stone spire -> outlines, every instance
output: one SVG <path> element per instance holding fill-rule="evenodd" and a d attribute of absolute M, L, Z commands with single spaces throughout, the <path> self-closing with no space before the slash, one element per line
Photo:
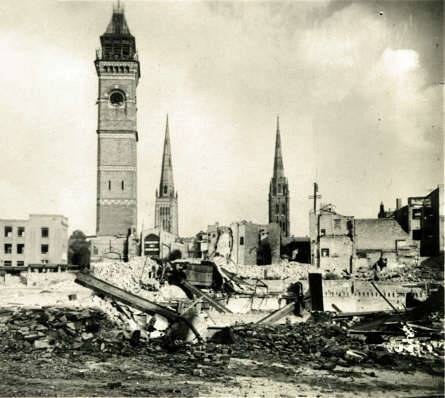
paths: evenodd
<path fill-rule="evenodd" d="M 289 204 L 289 194 L 288 181 L 284 174 L 283 159 L 282 157 L 281 142 L 279 120 L 279 116 L 277 116 L 276 136 L 274 162 L 273 176 L 270 181 L 269 190 L 269 223 L 277 223 L 280 227 L 282 236 L 288 237 L 290 233 Z"/>
<path fill-rule="evenodd" d="M 171 156 L 171 150 L 169 130 L 169 126 L 168 113 L 166 119 L 166 124 L 163 153 L 162 164 L 159 193 L 159 197 L 171 197 L 175 196 L 174 187 L 173 172 Z"/>
<path fill-rule="evenodd" d="M 174 189 L 173 172 L 171 156 L 171 151 L 168 116 L 167 114 L 162 163 L 162 166 L 159 191 L 156 192 L 155 213 L 155 228 L 171 233 L 178 236 L 178 196 Z"/>
<path fill-rule="evenodd" d="M 279 121 L 279 116 L 277 116 L 276 138 L 275 147 L 274 165 L 273 176 L 275 178 L 280 177 L 284 177 L 284 171 L 282 155 L 281 144 L 280 130 Z"/>

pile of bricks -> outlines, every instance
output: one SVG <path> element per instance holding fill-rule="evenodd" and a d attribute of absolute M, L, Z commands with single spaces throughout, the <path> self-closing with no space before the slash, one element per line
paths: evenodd
<path fill-rule="evenodd" d="M 201 344 L 190 346 L 186 353 L 190 362 L 194 364 L 193 375 L 198 376 L 204 376 L 213 373 L 215 367 L 218 368 L 224 368 L 229 365 L 231 356 L 231 349 L 226 346 L 201 343 Z"/>
<path fill-rule="evenodd" d="M 0 339 L 3 343 L 0 347 L 0 351 L 12 352 L 17 351 L 27 352 L 37 350 L 44 350 L 48 352 L 71 350 L 110 352 L 119 352 L 130 350 L 142 340 L 150 341 L 150 334 L 139 329 L 129 330 L 122 322 L 118 324 L 110 319 L 108 315 L 99 309 L 89 308 L 78 309 L 58 307 L 40 308 L 27 308 L 22 307 L 11 309 L 0 309 Z"/>

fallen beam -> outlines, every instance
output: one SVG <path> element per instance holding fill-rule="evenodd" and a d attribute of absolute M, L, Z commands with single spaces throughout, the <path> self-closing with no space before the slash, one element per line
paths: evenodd
<path fill-rule="evenodd" d="M 371 311 L 353 312 L 349 312 L 333 313 L 332 315 L 337 318 L 347 318 L 356 316 L 357 317 L 361 317 L 377 315 L 381 315 L 385 314 L 386 315 L 390 315 L 395 314 L 400 315 L 400 312 L 398 312 L 391 310 L 382 310 L 380 311 Z"/>
<path fill-rule="evenodd" d="M 218 311 L 222 313 L 232 313 L 232 311 L 215 300 L 208 295 L 203 292 L 198 288 L 187 282 L 188 281 L 182 280 L 181 283 L 185 288 L 189 290 L 195 295 L 198 297 L 201 297 L 206 301 Z"/>
<path fill-rule="evenodd" d="M 77 273 L 75 282 L 83 286 L 91 289 L 95 291 L 109 296 L 132 307 L 144 312 L 151 314 L 159 314 L 172 321 L 176 320 L 180 316 L 177 312 L 165 307 L 128 292 L 86 273 Z"/>
<path fill-rule="evenodd" d="M 294 312 L 295 308 L 295 302 L 291 302 L 282 308 L 275 311 L 263 318 L 256 322 L 256 324 L 271 323 L 273 323 Z"/>

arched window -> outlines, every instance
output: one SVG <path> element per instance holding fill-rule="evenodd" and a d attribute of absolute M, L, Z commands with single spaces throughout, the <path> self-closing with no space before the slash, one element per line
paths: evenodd
<path fill-rule="evenodd" d="M 168 189 L 167 185 L 164 185 L 163 192 L 164 190 L 164 194 L 167 194 Z"/>
<path fill-rule="evenodd" d="M 121 183 L 121 189 L 124 190 L 124 180 L 122 180 Z"/>
<path fill-rule="evenodd" d="M 111 180 L 108 180 L 108 189 L 111 190 Z"/>

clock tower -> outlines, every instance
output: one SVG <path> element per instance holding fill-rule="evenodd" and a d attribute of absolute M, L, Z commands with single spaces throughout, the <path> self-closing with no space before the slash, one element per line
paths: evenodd
<path fill-rule="evenodd" d="M 130 33 L 123 10 L 119 4 L 114 8 L 111 20 L 105 32 L 100 38 L 101 46 L 96 55 L 95 65 L 98 77 L 98 119 L 97 136 L 98 140 L 97 155 L 97 195 L 96 236 L 125 236 L 137 226 L 137 144 L 138 140 L 137 125 L 137 119 L 136 89 L 140 75 L 140 67 L 137 55 L 135 39 Z"/>

